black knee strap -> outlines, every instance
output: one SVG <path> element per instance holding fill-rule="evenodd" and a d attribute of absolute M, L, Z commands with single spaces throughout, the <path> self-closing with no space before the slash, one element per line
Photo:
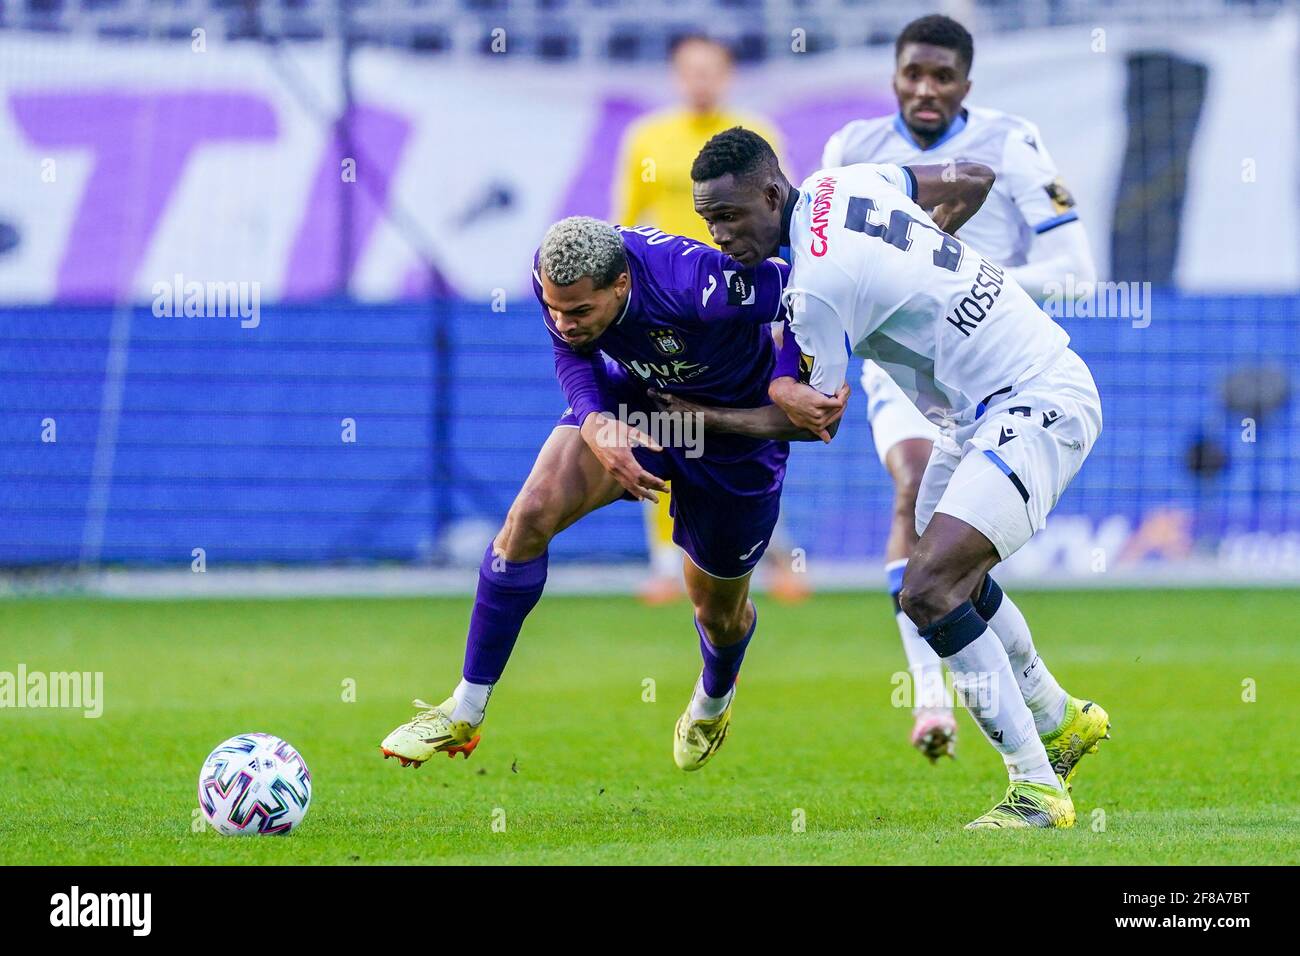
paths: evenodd
<path fill-rule="evenodd" d="M 919 635 L 927 641 L 940 658 L 947 658 L 957 653 L 980 637 L 987 628 L 987 623 L 976 610 L 971 601 L 966 601 L 937 622 L 918 629 Z"/>
<path fill-rule="evenodd" d="M 986 622 L 991 620 L 1000 607 L 1003 599 L 1003 592 L 999 585 L 987 574 L 983 582 L 980 593 L 973 603 L 977 612 Z"/>

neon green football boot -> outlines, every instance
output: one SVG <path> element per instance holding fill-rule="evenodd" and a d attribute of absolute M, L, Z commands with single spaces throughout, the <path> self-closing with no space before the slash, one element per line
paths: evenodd
<path fill-rule="evenodd" d="M 1068 787 L 1072 787 L 1072 782 L 1083 755 L 1097 752 L 1099 741 L 1109 738 L 1110 720 L 1108 713 L 1094 702 L 1068 696 L 1066 710 L 1062 722 L 1055 731 L 1040 737 L 1043 743 L 1053 771 L 1062 777 Z"/>
<path fill-rule="evenodd" d="M 721 747 L 729 732 L 732 707 L 734 700 L 734 692 L 725 709 L 716 718 L 692 719 L 689 705 L 678 721 L 675 728 L 673 754 L 676 765 L 684 771 L 693 772 L 704 766 Z"/>
<path fill-rule="evenodd" d="M 434 708 L 418 698 L 412 704 L 422 710 L 412 720 L 397 727 L 380 744 L 385 759 L 396 756 L 404 767 L 412 765 L 418 767 L 436 753 L 446 753 L 450 759 L 460 752 L 468 759 L 480 741 L 479 730 L 483 723 L 472 725 L 465 721 L 453 721 L 452 716 L 456 703 L 454 696 Z"/>
<path fill-rule="evenodd" d="M 1011 782 L 1003 799 L 989 811 L 966 825 L 967 830 L 1011 828 L 1072 828 L 1075 822 L 1075 811 L 1069 792 L 1059 776 L 1060 789 L 1044 784 L 1019 781 Z"/>

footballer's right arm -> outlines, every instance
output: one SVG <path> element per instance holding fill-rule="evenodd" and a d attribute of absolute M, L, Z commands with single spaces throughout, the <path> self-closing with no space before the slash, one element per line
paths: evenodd
<path fill-rule="evenodd" d="M 579 433 L 602 466 L 629 493 L 637 499 L 658 502 L 657 492 L 667 492 L 667 484 L 641 466 L 632 451 L 633 447 L 647 447 L 654 451 L 663 451 L 651 438 L 613 415 L 606 407 L 607 401 L 600 386 L 600 368 L 604 360 L 599 350 L 577 351 L 560 337 L 543 299 L 536 253 L 533 271 L 534 292 L 541 306 L 542 319 L 552 339 L 556 377 L 578 423 Z"/>
<path fill-rule="evenodd" d="M 769 385 L 769 397 L 786 415 L 792 424 L 827 441 L 835 434 L 831 424 L 837 424 L 847 396 L 840 393 L 845 381 L 848 364 L 844 327 L 836 310 L 825 300 L 803 289 L 792 289 L 787 291 L 789 327 L 779 350 L 775 369 Z"/>
<path fill-rule="evenodd" d="M 636 447 L 645 447 L 657 452 L 663 449 L 654 440 L 608 411 L 597 379 L 596 364 L 603 361 L 599 353 L 578 353 L 557 338 L 553 343 L 557 378 L 579 424 L 579 434 L 605 470 L 616 479 L 623 488 L 637 499 L 658 502 L 657 493 L 668 491 L 666 482 L 646 470 L 631 451 Z"/>
<path fill-rule="evenodd" d="M 843 383 L 831 397 L 798 381 L 802 365 L 811 373 L 813 362 L 801 352 L 788 317 L 774 328 L 777 356 L 769 387 L 769 397 L 775 404 L 749 408 L 737 408 L 701 405 L 681 397 L 651 389 L 648 394 L 666 411 L 699 416 L 706 431 L 728 432 L 766 440 L 830 442 L 836 433 L 848 399 L 849 386 Z"/>
<path fill-rule="evenodd" d="M 833 398 L 814 393 L 816 398 L 827 407 L 827 415 L 823 425 L 817 431 L 795 425 L 785 411 L 775 404 L 751 408 L 737 408 L 701 405 L 684 398 L 650 389 L 648 393 L 664 411 L 686 415 L 698 415 L 706 431 L 734 433 L 761 439 L 781 441 L 818 441 L 829 442 L 836 432 L 847 402 L 849 387 L 846 383 Z"/>
<path fill-rule="evenodd" d="M 668 491 L 666 482 L 646 470 L 631 451 L 636 447 L 645 447 L 657 452 L 663 450 L 653 439 L 606 410 L 597 377 L 595 363 L 604 361 L 598 353 L 578 353 L 557 339 L 554 343 L 556 375 L 579 425 L 579 433 L 602 466 L 625 490 L 638 499 L 658 502 L 657 493 Z"/>

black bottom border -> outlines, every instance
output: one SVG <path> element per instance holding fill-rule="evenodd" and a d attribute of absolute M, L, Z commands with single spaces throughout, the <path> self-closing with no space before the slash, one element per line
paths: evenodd
<path fill-rule="evenodd" d="M 540 880 L 534 868 L 344 867 L 12 867 L 1 869 L 0 917 L 7 933 L 125 940 L 193 941 L 197 935 L 253 934 L 268 943 L 288 931 L 298 939 L 387 939 L 391 932 L 414 932 L 425 945 L 436 946 L 441 933 L 458 940 L 477 926 L 496 936 L 516 932 L 543 939 L 562 927 L 567 941 L 608 932 L 605 915 L 634 920 L 635 933 L 679 942 L 681 925 L 727 927 L 727 934 L 779 923 L 801 926 L 803 931 L 850 929 L 868 939 L 885 931 L 936 932 L 935 940 L 1012 939 L 1032 924 L 1052 931 L 1056 940 L 1096 935 L 1172 934 L 1181 941 L 1191 934 L 1223 942 L 1238 933 L 1291 925 L 1281 912 L 1295 870 L 1282 867 L 1098 867 L 754 868 L 701 869 L 620 867 L 613 880 L 600 868 L 551 868 Z M 79 923 L 92 912 L 119 910 L 120 921 L 137 926 L 71 926 L 75 887 Z M 97 894 L 147 894 L 149 933 L 142 934 L 144 896 L 103 901 Z"/>

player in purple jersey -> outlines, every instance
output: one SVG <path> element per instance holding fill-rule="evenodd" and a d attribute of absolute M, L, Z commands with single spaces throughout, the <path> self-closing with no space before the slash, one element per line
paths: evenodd
<path fill-rule="evenodd" d="M 678 395 L 705 405 L 751 407 L 765 406 L 776 359 L 771 324 L 784 319 L 782 298 L 788 266 L 768 259 L 747 267 L 699 242 L 647 228 L 623 229 L 583 216 L 554 223 L 534 259 L 534 287 L 553 346 L 556 373 L 569 405 L 545 444 L 495 539 L 483 555 L 461 681 L 450 698 L 435 708 L 416 700 L 422 711 L 383 740 L 383 754 L 416 766 L 437 752 L 470 754 L 477 744 L 489 696 L 504 670 L 525 618 L 543 595 L 550 539 L 585 515 L 620 498 L 655 501 L 672 481 L 673 539 L 686 552 L 685 578 L 704 664 L 691 700 L 675 727 L 674 758 L 681 770 L 696 770 L 709 760 L 727 736 L 736 676 L 757 623 L 748 585 L 776 522 L 789 440 L 829 439 L 791 426 L 762 438 L 732 434 L 703 435 L 694 417 L 661 411 L 654 396 Z"/>

